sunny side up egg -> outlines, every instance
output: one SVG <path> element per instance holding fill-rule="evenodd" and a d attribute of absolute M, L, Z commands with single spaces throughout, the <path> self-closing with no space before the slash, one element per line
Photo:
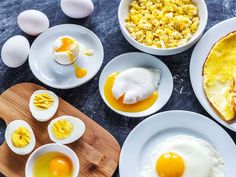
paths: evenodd
<path fill-rule="evenodd" d="M 105 83 L 104 88 L 104 93 L 105 97 L 108 102 L 114 109 L 126 112 L 138 112 L 146 110 L 154 104 L 158 97 L 158 93 L 157 91 L 161 76 L 161 71 L 158 69 L 136 68 L 131 68 L 120 73 L 116 72 L 109 75 Z"/>
<path fill-rule="evenodd" d="M 152 155 L 152 159 L 150 164 L 146 165 L 140 174 L 140 177 L 224 177 L 224 160 L 220 156 L 216 150 L 207 142 L 201 139 L 190 136 L 180 135 L 181 136 L 172 137 L 167 139 L 158 145 L 154 151 Z"/>

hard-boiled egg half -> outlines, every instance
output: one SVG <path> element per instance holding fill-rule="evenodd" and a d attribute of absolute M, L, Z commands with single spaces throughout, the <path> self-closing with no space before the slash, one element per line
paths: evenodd
<path fill-rule="evenodd" d="M 36 143 L 35 136 L 32 129 L 28 123 L 22 120 L 15 120 L 8 124 L 6 130 L 5 135 L 5 139 L 9 148 L 15 153 L 20 155 L 24 155 L 30 153 L 34 148 Z"/>
<path fill-rule="evenodd" d="M 143 111 L 149 108 L 154 104 L 158 97 L 158 93 L 157 91 L 161 76 L 161 71 L 158 69 L 143 68 L 139 67 L 135 67 L 126 70 L 120 73 L 116 72 L 109 75 L 105 83 L 104 88 L 104 94 L 106 99 L 111 106 L 112 107 L 117 110 L 127 112 L 138 112 Z"/>
<path fill-rule="evenodd" d="M 42 122 L 48 121 L 50 119 L 54 116 L 58 108 L 59 102 L 59 100 L 56 94 L 50 91 L 46 90 L 38 90 L 34 92 L 31 97 L 30 100 L 29 104 L 30 110 L 34 118 L 39 121 Z"/>
<path fill-rule="evenodd" d="M 49 125 L 48 126 L 48 133 L 51 140 L 56 143 L 65 144 L 69 144 L 76 141 L 77 140 L 84 134 L 85 130 L 85 125 L 81 119 L 71 116 L 68 116 L 64 115 L 66 116 L 61 116 L 51 121 Z"/>

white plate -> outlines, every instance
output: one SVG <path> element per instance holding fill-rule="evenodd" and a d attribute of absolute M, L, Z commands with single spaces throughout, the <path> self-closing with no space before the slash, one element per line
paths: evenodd
<path fill-rule="evenodd" d="M 227 20 L 226 20 L 216 25 L 206 32 L 199 42 L 198 43 L 195 48 L 192 55 L 190 65 L 190 76 L 193 89 L 198 99 L 201 104 L 210 115 L 216 120 L 223 125 L 236 132 L 236 122 L 232 123 L 228 123 L 222 120 L 212 107 L 208 101 L 206 96 L 204 92 L 203 84 L 202 69 L 205 61 L 211 49 L 217 41 L 231 32 L 236 30 L 236 18 L 232 18 Z"/>
<path fill-rule="evenodd" d="M 99 81 L 99 90 L 102 97 L 105 103 L 114 111 L 122 115 L 130 117 L 141 117 L 150 115 L 154 113 L 160 109 L 166 104 L 170 97 L 172 93 L 173 87 L 173 81 L 171 73 L 168 68 L 162 61 L 155 57 L 154 56 L 138 52 L 131 52 L 133 53 L 128 53 L 117 56 L 106 65 L 101 74 Z M 158 90 L 158 98 L 154 104 L 149 109 L 145 110 L 145 111 L 132 113 L 119 111 L 112 108 L 105 98 L 104 93 L 104 85 L 107 78 L 111 73 L 117 72 L 121 72 L 128 69 L 133 67 L 139 67 L 154 68 L 160 68 L 162 73 L 161 76 L 160 84 Z"/>
<path fill-rule="evenodd" d="M 191 112 L 185 111 L 169 111 L 154 115 L 140 123 L 129 135 L 126 140 L 123 146 L 120 157 L 119 170 L 121 177 L 139 177 L 139 175 L 145 165 L 149 164 L 154 148 L 160 143 L 167 138 L 172 136 L 183 135 L 188 135 L 203 139 L 210 143 L 219 153 L 225 162 L 225 177 L 231 177 L 235 176 L 236 172 L 235 163 L 236 151 L 236 147 L 233 141 L 224 129 L 208 118 L 199 114 Z"/>
<path fill-rule="evenodd" d="M 65 24 L 52 27 L 45 32 L 38 36 L 32 44 L 29 56 L 29 64 L 31 69 L 33 73 L 40 81 L 49 86 L 56 88 L 63 89 L 67 89 L 76 87 L 81 85 L 87 82 L 94 77 L 99 70 L 102 64 L 104 56 L 103 46 L 99 39 L 93 32 L 86 28 L 78 25 L 70 24 Z M 52 49 L 53 44 L 57 38 L 64 35 L 70 36 L 76 39 L 87 48 L 91 49 L 95 52 L 93 56 L 88 56 L 80 55 L 76 62 L 77 62 L 79 66 L 88 69 L 88 74 L 84 78 L 80 79 L 75 77 L 73 65 L 66 65 L 68 66 L 58 64 L 53 58 Z"/>

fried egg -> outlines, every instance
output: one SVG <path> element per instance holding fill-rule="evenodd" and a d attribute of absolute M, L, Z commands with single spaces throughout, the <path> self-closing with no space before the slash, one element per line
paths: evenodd
<path fill-rule="evenodd" d="M 190 136 L 181 135 L 169 138 L 164 141 L 157 146 L 152 155 L 152 160 L 151 158 L 150 164 L 147 164 L 140 173 L 140 177 L 224 177 L 224 160 L 220 156 L 216 150 L 207 142 L 201 139 Z"/>
<path fill-rule="evenodd" d="M 210 52 L 203 67 L 203 78 L 204 90 L 207 97 L 210 103 L 220 115 L 224 120 L 229 121 L 233 120 L 235 117 L 236 105 L 235 107 L 236 101 L 236 58 L 236 32 L 231 33 L 217 42 L 213 47 Z"/>
<path fill-rule="evenodd" d="M 160 82 L 161 75 L 161 71 L 158 69 L 143 68 L 135 67 L 124 71 L 120 73 L 116 72 L 109 75 L 104 86 L 104 94 L 107 100 L 112 107 L 118 110 L 128 112 L 137 112 L 146 110 L 154 104 L 158 96 L 157 90 Z"/>
<path fill-rule="evenodd" d="M 29 124 L 25 121 L 21 120 L 16 120 L 11 122 L 10 122 L 7 126 L 5 134 L 5 139 L 9 148 L 15 153 L 21 155 L 25 155 L 30 153 L 34 149 L 36 142 L 34 133 L 32 129 Z"/>
<path fill-rule="evenodd" d="M 84 123 L 83 122 L 83 121 L 78 118 L 71 116 L 61 116 L 57 118 L 56 118 L 50 122 L 50 123 L 48 126 L 48 133 L 51 140 L 56 143 L 65 144 L 69 144 L 76 141 L 77 140 L 84 134 L 86 128 Z"/>
<path fill-rule="evenodd" d="M 52 118 L 55 114 L 58 108 L 59 104 L 59 100 L 56 94 L 50 91 L 46 90 L 36 90 L 32 95 L 30 99 L 29 106 L 33 117 L 37 120 L 41 122 L 43 122 L 47 121 Z"/>

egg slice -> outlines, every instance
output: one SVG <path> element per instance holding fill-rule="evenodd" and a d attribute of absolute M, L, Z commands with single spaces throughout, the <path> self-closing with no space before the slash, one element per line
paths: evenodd
<path fill-rule="evenodd" d="M 229 121 L 235 119 L 236 107 L 236 67 L 236 31 L 228 35 L 220 40 L 214 45 L 209 54 L 203 67 L 203 78 L 204 90 L 207 97 L 210 103 L 219 114 L 224 120 Z"/>
<path fill-rule="evenodd" d="M 7 125 L 7 127 L 5 133 L 5 139 L 9 148 L 15 153 L 20 155 L 24 155 L 30 153 L 34 148 L 36 143 L 35 136 L 32 129 L 29 124 L 25 121 L 21 120 L 16 120 L 11 122 Z"/>
<path fill-rule="evenodd" d="M 190 136 L 181 135 L 181 136 L 172 137 L 167 139 L 158 145 L 155 149 L 151 157 L 150 163 L 146 165 L 140 174 L 140 177 L 224 177 L 224 160 L 220 156 L 216 150 L 207 142 L 201 139 Z"/>
<path fill-rule="evenodd" d="M 53 46 L 53 52 L 55 60 L 59 63 L 65 65 L 71 64 L 78 58 L 79 54 L 79 44 L 77 40 L 69 36 L 62 36 L 56 40 Z"/>
<path fill-rule="evenodd" d="M 58 108 L 59 104 L 59 100 L 57 96 L 57 95 L 50 91 L 46 90 L 36 90 L 32 95 L 30 99 L 29 106 L 33 117 L 37 120 L 41 122 L 43 122 L 47 121 L 52 118 L 55 114 Z"/>
<path fill-rule="evenodd" d="M 61 116 L 57 118 L 53 120 L 52 120 L 48 126 L 48 133 L 51 140 L 56 143 L 65 144 L 69 144 L 76 141 L 77 140 L 84 134 L 85 130 L 85 125 L 81 119 L 71 116 Z"/>

